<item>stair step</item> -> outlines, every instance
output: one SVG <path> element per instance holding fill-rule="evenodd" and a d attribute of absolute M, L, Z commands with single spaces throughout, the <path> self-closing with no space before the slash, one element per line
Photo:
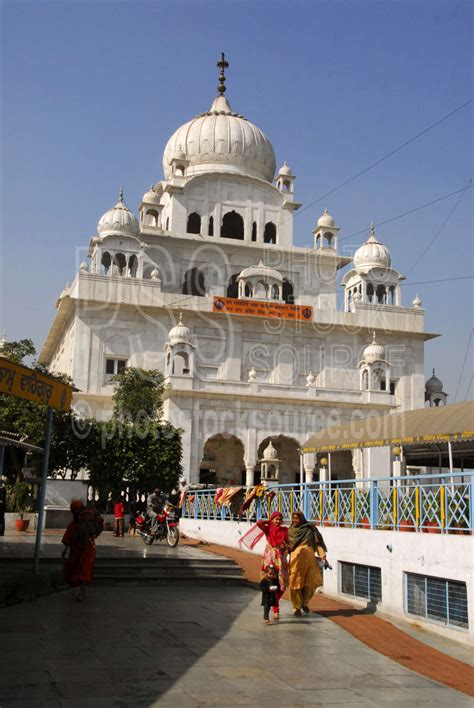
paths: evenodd
<path fill-rule="evenodd" d="M 132 586 L 149 585 L 183 584 L 191 584 L 195 586 L 215 584 L 237 585 L 248 584 L 243 576 L 238 577 L 234 575 L 223 575 L 214 576 L 200 576 L 196 577 L 174 576 L 163 577 L 155 576 L 141 576 L 140 578 L 122 577 L 118 577 L 114 575 L 94 575 L 94 585 L 110 585 L 112 584 Z"/>

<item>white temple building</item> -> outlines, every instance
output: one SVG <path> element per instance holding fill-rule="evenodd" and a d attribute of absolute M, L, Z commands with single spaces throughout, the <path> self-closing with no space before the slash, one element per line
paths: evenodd
<path fill-rule="evenodd" d="M 167 383 L 163 415 L 183 432 L 183 467 L 190 482 L 252 483 L 276 468 L 280 483 L 298 481 L 303 470 L 306 480 L 318 479 L 319 466 L 314 454 L 300 459 L 299 448 L 311 434 L 331 423 L 355 421 L 375 411 L 386 413 L 425 406 L 424 343 L 435 335 L 424 332 L 424 311 L 418 295 L 413 304 L 403 305 L 400 284 L 404 278 L 392 265 L 390 253 L 373 226 L 352 259 L 338 254 L 339 226 L 326 209 L 317 222 L 310 242 L 305 248 L 293 245 L 293 217 L 298 207 L 295 175 L 286 163 L 277 171 L 273 144 L 261 130 L 232 108 L 225 95 L 225 56 L 221 56 L 218 95 L 208 109 L 176 129 L 163 152 L 163 177 L 142 196 L 137 218 L 127 206 L 121 190 L 118 202 L 101 217 L 87 255 L 72 283 L 59 295 L 56 314 L 39 358 L 53 370 L 69 374 L 79 390 L 74 399 L 77 409 L 101 419 L 109 418 L 113 407 L 111 377 L 126 366 L 163 370 Z M 390 474 L 392 462 L 389 448 L 333 454 L 331 478 Z M 338 271 L 350 266 L 343 279 L 343 307 L 338 309 Z"/>

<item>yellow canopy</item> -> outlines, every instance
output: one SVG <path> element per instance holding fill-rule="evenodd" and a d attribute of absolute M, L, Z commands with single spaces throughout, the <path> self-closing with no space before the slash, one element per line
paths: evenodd
<path fill-rule="evenodd" d="M 313 434 L 303 446 L 303 452 L 308 453 L 315 452 L 317 453 L 368 447 L 378 447 L 392 445 L 411 445 L 423 442 L 465 441 L 474 438 L 474 400 L 433 408 L 425 408 L 397 413 L 381 415 L 375 412 L 366 417 L 359 411 L 354 411 L 351 422 L 323 429 Z"/>

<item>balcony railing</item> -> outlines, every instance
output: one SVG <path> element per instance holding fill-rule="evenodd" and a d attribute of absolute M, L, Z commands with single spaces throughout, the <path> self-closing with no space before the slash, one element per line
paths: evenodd
<path fill-rule="evenodd" d="M 285 522 L 289 522 L 293 511 L 302 510 L 307 519 L 319 525 L 337 527 L 439 533 L 471 533 L 474 528 L 474 473 L 454 473 L 441 475 L 435 474 L 416 478 L 412 476 L 371 479 L 343 480 L 305 484 L 277 485 L 265 488 L 262 496 L 254 498 L 246 510 L 240 511 L 243 501 L 253 488 L 242 488 L 240 495 L 229 506 L 220 506 L 216 501 L 217 489 L 189 491 L 183 509 L 183 518 L 223 521 L 230 520 L 254 521 L 268 516 L 275 511 L 282 511 Z"/>

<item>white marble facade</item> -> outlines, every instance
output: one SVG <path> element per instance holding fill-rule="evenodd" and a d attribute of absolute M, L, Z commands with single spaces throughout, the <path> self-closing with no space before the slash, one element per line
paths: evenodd
<path fill-rule="evenodd" d="M 179 128 L 167 142 L 163 159 L 164 178 L 146 191 L 135 217 L 125 204 L 122 191 L 118 203 L 101 217 L 87 255 L 72 283 L 58 298 L 57 311 L 40 355 L 53 370 L 70 374 L 79 390 L 75 398 L 77 409 L 100 418 L 110 417 L 112 406 L 110 376 L 124 366 L 162 369 L 170 386 L 165 398 L 164 413 L 169 422 L 184 429 L 184 469 L 189 481 L 239 482 L 258 480 L 263 451 L 271 440 L 278 454 L 280 482 L 293 482 L 301 471 L 298 447 L 317 429 L 371 412 L 409 409 L 424 406 L 424 342 L 433 335 L 424 333 L 424 312 L 418 297 L 411 307 L 401 305 L 400 282 L 403 278 L 392 266 L 389 252 L 372 229 L 352 260 L 338 254 L 338 227 L 327 209 L 320 217 L 307 247 L 293 246 L 293 215 L 300 205 L 295 199 L 295 177 L 286 163 L 277 171 L 273 147 L 264 133 L 229 106 L 222 74 L 218 95 L 210 109 Z M 390 451 L 372 449 L 352 461 L 350 452 L 332 456 L 333 477 L 390 474 Z M 227 297 L 256 306 L 264 302 L 283 308 L 286 303 L 313 309 L 307 321 L 216 311 L 216 299 Z M 345 289 L 342 307 L 338 308 L 337 271 L 351 265 L 342 282 Z M 309 456 L 303 461 L 307 480 L 318 473 L 318 461 Z"/>

